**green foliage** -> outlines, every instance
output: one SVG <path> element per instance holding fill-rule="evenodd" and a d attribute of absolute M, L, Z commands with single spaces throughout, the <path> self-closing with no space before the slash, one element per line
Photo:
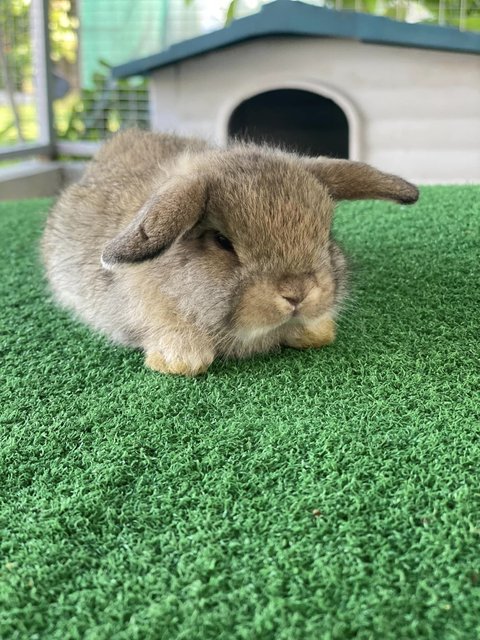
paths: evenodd
<path fill-rule="evenodd" d="M 26 142 L 33 142 L 37 139 L 38 131 L 38 125 L 36 115 L 36 110 L 35 105 L 31 103 L 17 105 L 18 114 L 21 124 L 23 140 Z M 9 106 L 0 104 L 0 147 L 14 144 L 19 142 L 18 133 L 12 113 Z"/>
<path fill-rule="evenodd" d="M 325 0 L 321 1 L 309 0 L 316 4 L 323 5 L 333 9 L 340 9 L 352 11 L 359 11 L 391 18 L 403 21 L 414 15 L 416 21 L 438 23 L 442 16 L 446 25 L 460 27 L 460 0 L 340 0 Z M 465 0 L 465 20 L 461 26 L 467 30 L 480 31 L 480 0 Z M 226 13 L 225 21 L 227 25 L 237 16 L 240 4 L 239 0 L 231 0 Z M 193 0 L 184 0 L 186 4 L 191 4 Z"/>
<path fill-rule="evenodd" d="M 50 11 L 49 15 L 50 37 L 51 57 L 54 62 L 58 62 L 62 59 L 71 64 L 77 61 L 78 43 L 77 34 L 79 23 L 76 13 L 76 8 L 74 2 L 70 0 L 50 0 Z"/>
<path fill-rule="evenodd" d="M 231 0 L 231 1 L 227 9 L 226 18 L 225 22 L 226 22 L 227 26 L 235 17 L 238 5 L 238 0 Z"/>
<path fill-rule="evenodd" d="M 30 21 L 31 0 L 0 0 L 0 41 L 3 41 L 3 48 L 8 61 L 8 66 L 12 70 L 14 86 L 18 90 L 25 90 L 25 84 L 32 77 L 32 57 Z M 73 0 L 50 0 L 50 11 L 49 15 L 51 56 L 54 63 L 63 60 L 69 63 L 74 63 L 77 57 L 78 45 L 77 39 L 78 19 L 75 14 L 75 6 Z"/>
<path fill-rule="evenodd" d="M 16 90 L 22 90 L 25 78 L 30 78 L 32 71 L 31 49 L 30 44 L 30 31 L 28 27 L 28 15 L 30 7 L 30 0 L 0 0 L 0 43 L 12 76 L 11 82 Z M 4 88 L 5 82 L 2 74 L 0 74 L 0 87 Z"/>
<path fill-rule="evenodd" d="M 70 116 L 67 121 L 65 128 L 59 131 L 59 137 L 70 140 L 101 140 L 107 133 L 116 131 L 122 126 L 137 126 L 145 129 L 148 125 L 148 115 L 136 113 L 135 109 L 122 109 L 122 104 L 146 102 L 148 98 L 147 91 L 147 84 L 145 79 L 135 81 L 131 79 L 124 79 L 113 82 L 110 75 L 110 67 L 106 62 L 100 61 L 105 72 L 94 74 L 93 81 L 94 85 L 92 89 L 82 89 L 78 98 L 72 106 Z"/>

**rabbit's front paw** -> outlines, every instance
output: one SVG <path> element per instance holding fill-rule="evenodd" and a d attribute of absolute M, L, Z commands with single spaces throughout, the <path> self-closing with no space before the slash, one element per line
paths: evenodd
<path fill-rule="evenodd" d="M 165 358 L 163 354 L 158 351 L 150 351 L 146 353 L 145 361 L 145 365 L 153 370 L 168 374 L 191 376 L 196 376 L 206 372 L 213 360 L 213 354 L 185 353 L 178 357 L 174 357 L 170 359 Z"/>
<path fill-rule="evenodd" d="M 332 343 L 335 339 L 335 322 L 329 315 L 314 323 L 311 323 L 305 326 L 296 328 L 285 338 L 284 345 L 299 349 L 314 348 L 318 348 Z"/>

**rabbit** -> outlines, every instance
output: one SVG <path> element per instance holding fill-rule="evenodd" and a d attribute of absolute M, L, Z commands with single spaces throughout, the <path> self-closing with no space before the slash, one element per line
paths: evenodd
<path fill-rule="evenodd" d="M 65 190 L 50 213 L 43 236 L 42 249 L 48 282 L 58 303 L 116 343 L 144 350 L 146 367 L 165 373 L 192 376 L 205 372 L 217 356 L 240 358 L 285 346 L 302 349 L 327 345 L 335 339 L 335 319 L 347 292 L 347 268 L 345 256 L 330 234 L 335 201 L 348 199 L 389 199 L 407 205 L 419 199 L 416 186 L 359 162 L 322 157 L 308 158 L 276 148 L 237 141 L 226 148 L 217 148 L 199 139 L 127 129 L 107 141 L 89 164 L 81 180 Z"/>

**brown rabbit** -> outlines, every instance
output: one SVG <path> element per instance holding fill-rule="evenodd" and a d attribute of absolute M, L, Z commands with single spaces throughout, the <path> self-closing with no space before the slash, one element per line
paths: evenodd
<path fill-rule="evenodd" d="M 334 320 L 345 291 L 345 259 L 330 235 L 335 200 L 368 198 L 391 199 L 407 205 L 418 199 L 417 187 L 362 163 L 324 158 L 304 158 L 272 148 L 247 144 L 234 144 L 227 149 L 216 149 L 196 139 L 128 130 L 108 141 L 89 165 L 82 179 L 63 193 L 49 217 L 43 239 L 43 252 L 50 284 L 59 303 L 75 312 L 81 319 L 116 342 L 144 350 L 148 367 L 167 373 L 195 375 L 205 371 L 217 355 L 240 357 L 285 345 L 299 348 L 319 347 L 335 340 Z"/>

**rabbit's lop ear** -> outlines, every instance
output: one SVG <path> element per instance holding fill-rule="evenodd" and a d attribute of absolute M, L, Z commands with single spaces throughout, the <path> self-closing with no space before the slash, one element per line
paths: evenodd
<path fill-rule="evenodd" d="M 334 200 L 374 199 L 383 199 L 392 200 L 402 204 L 411 204 L 417 201 L 419 194 L 418 189 L 413 185 L 397 176 L 384 173 L 364 163 L 352 161 L 320 157 L 315 159 L 306 159 L 307 168 L 326 186 Z"/>
<path fill-rule="evenodd" d="M 167 249 L 179 236 L 193 227 L 205 212 L 207 192 L 205 180 L 200 177 L 174 177 L 161 190 L 147 200 L 130 224 L 118 235 L 105 246 L 101 259 L 103 267 L 110 269 L 120 263 L 129 263 L 140 262 L 155 257 Z"/>

